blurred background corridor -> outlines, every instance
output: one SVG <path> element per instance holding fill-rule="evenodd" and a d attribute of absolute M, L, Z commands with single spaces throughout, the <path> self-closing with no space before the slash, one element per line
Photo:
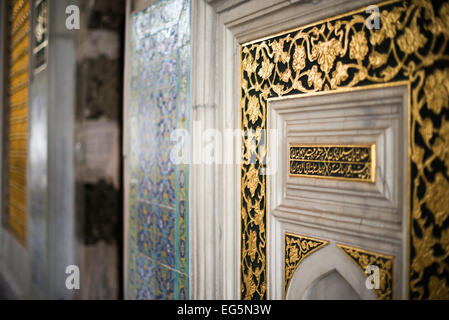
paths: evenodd
<path fill-rule="evenodd" d="M 0 233 L 1 258 L 0 271 L 2 294 L 13 298 L 102 299 L 116 299 L 122 297 L 122 266 L 123 244 L 122 240 L 123 214 L 121 166 L 122 107 L 125 1 L 59 1 L 1 0 L 1 39 L 0 43 L 1 71 L 3 137 L 1 141 L 3 153 L 2 162 L 2 227 Z M 78 265 L 81 275 L 81 290 L 69 291 L 61 279 L 69 265 Z M 66 9 L 75 4 L 79 14 L 73 25 L 79 30 L 68 30 L 66 23 Z"/>

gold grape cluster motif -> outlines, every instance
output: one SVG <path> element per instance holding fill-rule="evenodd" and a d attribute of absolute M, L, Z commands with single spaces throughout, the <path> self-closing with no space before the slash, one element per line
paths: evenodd
<path fill-rule="evenodd" d="M 352 247 L 339 244 L 336 245 L 347 255 L 351 258 L 351 259 L 359 268 L 365 275 L 370 276 L 366 272 L 367 266 L 377 266 L 379 269 L 379 288 L 374 290 L 380 300 L 391 300 L 393 297 L 393 268 L 394 258 L 391 256 L 383 255 Z"/>
<path fill-rule="evenodd" d="M 290 176 L 317 178 L 339 179 L 352 181 L 375 182 L 375 145 L 356 146 L 350 145 L 290 145 L 290 163 L 289 172 Z"/>
<path fill-rule="evenodd" d="M 449 298 L 449 66 L 449 5 L 448 1 L 409 0 L 405 1 L 391 1 L 380 4 L 380 29 L 369 29 L 364 22 L 368 17 L 364 8 L 346 15 L 326 20 L 266 39 L 242 45 L 241 70 L 241 108 L 242 128 L 245 133 L 242 139 L 241 194 L 241 230 L 242 234 L 241 287 L 242 299 L 266 299 L 266 178 L 265 174 L 267 109 L 267 104 L 270 98 L 316 93 L 346 91 L 355 89 L 408 84 L 410 117 L 409 146 L 410 243 L 409 294 L 412 299 L 439 298 Z"/>
<path fill-rule="evenodd" d="M 285 236 L 285 262 L 284 269 L 285 267 L 284 282 L 284 296 L 286 296 L 289 284 L 292 278 L 294 273 L 304 258 L 321 248 L 325 246 L 329 243 L 328 241 L 320 240 L 308 237 L 300 236 L 294 234 L 286 233 Z"/>

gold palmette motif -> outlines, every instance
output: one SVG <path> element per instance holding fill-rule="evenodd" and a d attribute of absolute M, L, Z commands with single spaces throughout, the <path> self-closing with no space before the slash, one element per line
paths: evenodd
<path fill-rule="evenodd" d="M 243 133 L 242 140 L 241 191 L 241 293 L 243 299 L 266 299 L 266 259 L 266 147 L 267 105 L 270 99 L 278 99 L 296 95 L 324 94 L 386 86 L 407 84 L 409 91 L 409 238 L 409 296 L 413 299 L 432 299 L 449 297 L 449 118 L 449 5 L 448 1 L 409 0 L 405 1 L 391 1 L 378 4 L 380 11 L 380 29 L 370 29 L 365 22 L 368 17 L 364 8 L 349 13 L 295 29 L 282 34 L 244 44 L 241 53 L 241 116 Z"/>
<path fill-rule="evenodd" d="M 324 240 L 320 240 L 313 238 L 287 233 L 285 235 L 285 260 L 284 287 L 284 297 L 286 297 L 287 292 L 289 285 L 294 273 L 298 267 L 301 262 L 308 256 L 319 249 L 327 245 L 329 242 Z"/>
<path fill-rule="evenodd" d="M 316 145 L 290 145 L 289 150 L 289 174 L 294 177 L 321 178 L 345 180 L 350 181 L 375 182 L 375 145 L 328 145 L 318 144 Z"/>
<path fill-rule="evenodd" d="M 392 256 L 380 254 L 344 245 L 340 244 L 336 244 L 359 268 L 365 276 L 370 276 L 366 272 L 367 266 L 377 266 L 379 269 L 379 289 L 374 289 L 379 299 L 384 300 L 391 300 L 393 297 L 393 275 L 394 257 Z"/>

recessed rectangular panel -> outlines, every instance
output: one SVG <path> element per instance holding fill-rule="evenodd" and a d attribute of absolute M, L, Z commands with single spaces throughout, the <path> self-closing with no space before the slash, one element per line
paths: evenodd
<path fill-rule="evenodd" d="M 312 144 L 291 144 L 289 147 L 289 175 L 295 177 L 321 178 L 368 182 L 375 183 L 375 161 L 376 157 L 375 152 L 375 144 L 359 145 Z"/>

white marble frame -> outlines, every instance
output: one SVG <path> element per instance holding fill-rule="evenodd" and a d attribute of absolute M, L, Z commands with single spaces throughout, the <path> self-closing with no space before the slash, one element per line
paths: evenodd
<path fill-rule="evenodd" d="M 394 86 L 376 88 L 372 89 L 359 88 L 351 92 L 336 93 L 331 92 L 318 96 L 299 95 L 282 100 L 273 99 L 268 105 L 268 130 L 277 128 L 282 134 L 268 137 L 268 155 L 285 155 L 279 159 L 275 159 L 278 169 L 275 175 L 269 176 L 267 180 L 267 190 L 268 252 L 274 252 L 267 257 L 269 298 L 282 299 L 284 278 L 284 234 L 287 232 L 329 241 L 325 249 L 319 249 L 321 257 L 324 250 L 333 256 L 340 255 L 337 243 L 346 244 L 362 249 L 395 256 L 394 267 L 394 299 L 403 299 L 407 298 L 408 250 L 408 144 L 400 141 L 408 141 L 409 101 L 409 86 L 401 83 Z M 388 142 L 380 143 L 377 154 L 377 177 L 381 175 L 379 170 L 389 167 L 393 197 L 388 196 L 380 185 L 361 182 L 347 182 L 327 180 L 288 177 L 287 146 L 291 139 L 288 133 L 297 132 L 292 129 L 302 116 L 304 135 L 299 139 L 306 139 L 306 143 L 330 141 L 332 143 L 358 143 L 365 141 L 378 143 L 383 140 Z M 311 125 L 318 123 L 325 120 L 330 133 L 323 141 L 321 136 L 308 135 Z M 306 203 L 301 204 L 300 194 L 289 191 L 296 182 L 300 181 L 300 187 L 310 192 Z M 303 260 L 301 269 L 294 274 L 304 271 L 307 275 L 313 268 L 307 269 Z M 350 198 L 358 193 L 364 199 L 360 202 Z M 326 194 L 325 199 L 318 199 L 317 192 Z M 344 119 L 349 116 L 350 121 L 339 123 L 340 118 Z M 357 136 L 353 136 L 354 127 L 358 127 Z M 357 121 L 365 121 L 365 126 L 361 127 Z M 337 120 L 335 125 L 329 125 L 333 120 Z M 338 204 L 339 198 L 343 199 L 342 204 Z M 371 134 L 363 135 L 364 130 Z M 327 257 L 322 261 L 326 265 Z M 327 113 L 332 119 L 326 117 Z"/>

